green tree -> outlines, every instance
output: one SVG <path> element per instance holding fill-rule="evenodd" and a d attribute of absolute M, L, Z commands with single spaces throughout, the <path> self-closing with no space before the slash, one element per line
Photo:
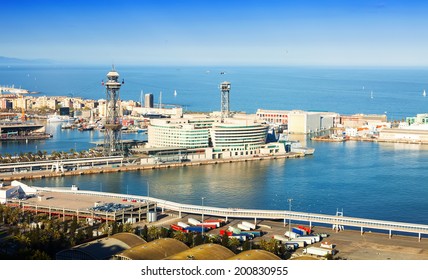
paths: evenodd
<path fill-rule="evenodd" d="M 181 231 L 174 231 L 173 236 L 173 238 L 184 243 L 186 243 L 187 237 L 186 233 L 185 233 Z"/>
<path fill-rule="evenodd" d="M 221 239 L 221 245 L 225 247 L 228 247 L 229 241 L 229 236 L 226 234 L 224 234 Z"/>
<path fill-rule="evenodd" d="M 160 234 L 160 232 L 159 228 L 155 226 L 152 226 L 148 228 L 148 236 L 147 241 L 151 241 L 159 238 Z"/>
<path fill-rule="evenodd" d="M 242 246 L 242 250 L 245 251 L 250 250 L 252 249 L 252 245 L 250 240 L 246 239 L 248 240 L 245 240 Z"/>
<path fill-rule="evenodd" d="M 269 252 L 276 254 L 278 254 L 278 241 L 272 238 L 273 239 L 271 239 L 267 241 L 263 239 L 260 242 L 260 248 Z"/>
<path fill-rule="evenodd" d="M 144 225 L 143 229 L 141 230 L 141 234 L 140 234 L 143 239 L 147 241 L 148 235 L 148 229 L 147 225 Z"/>
<path fill-rule="evenodd" d="M 228 246 L 227 247 L 232 251 L 235 253 L 237 253 L 238 250 L 237 249 L 240 245 L 240 241 L 236 238 L 230 238 L 228 242 Z"/>
<path fill-rule="evenodd" d="M 201 233 L 197 233 L 194 237 L 194 246 L 198 246 L 203 244 L 203 240 L 204 241 Z"/>

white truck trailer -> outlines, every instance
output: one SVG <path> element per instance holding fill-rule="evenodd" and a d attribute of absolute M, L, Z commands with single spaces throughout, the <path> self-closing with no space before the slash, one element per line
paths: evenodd
<path fill-rule="evenodd" d="M 329 254 L 333 254 L 333 251 L 334 250 L 325 248 L 317 247 L 311 246 L 313 247 L 308 247 L 303 250 L 304 255 L 305 254 L 309 254 L 324 257 Z"/>

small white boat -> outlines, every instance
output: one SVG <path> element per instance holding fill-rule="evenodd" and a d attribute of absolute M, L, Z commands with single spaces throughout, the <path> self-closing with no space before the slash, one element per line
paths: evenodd
<path fill-rule="evenodd" d="M 72 128 L 72 124 L 68 123 L 64 123 L 66 124 L 62 124 L 61 127 L 63 129 L 71 129 Z"/>
<path fill-rule="evenodd" d="M 55 114 L 53 115 L 48 115 L 47 121 L 48 123 L 61 122 L 65 122 L 74 121 L 74 118 L 69 116 L 62 116 Z"/>
<path fill-rule="evenodd" d="M 424 90 L 422 95 L 425 97 L 426 97 L 426 91 Z"/>

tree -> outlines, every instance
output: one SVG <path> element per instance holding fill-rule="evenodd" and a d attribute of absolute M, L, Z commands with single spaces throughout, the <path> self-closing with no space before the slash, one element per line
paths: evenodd
<path fill-rule="evenodd" d="M 228 246 L 227 247 L 236 254 L 238 250 L 237 249 L 240 245 L 240 241 L 236 238 L 230 238 L 228 242 Z"/>
<path fill-rule="evenodd" d="M 78 228 L 77 217 L 73 216 L 72 223 L 71 221 L 70 228 L 70 236 L 73 237 L 74 237 L 77 229 Z"/>
<path fill-rule="evenodd" d="M 173 238 L 184 243 L 186 243 L 187 237 L 185 233 L 181 231 L 174 231 L 173 236 Z"/>
<path fill-rule="evenodd" d="M 148 235 L 148 229 L 147 225 L 144 225 L 143 229 L 142 229 L 140 234 L 143 239 L 147 241 Z"/>
<path fill-rule="evenodd" d="M 248 240 L 245 240 L 242 246 L 242 250 L 245 251 L 250 250 L 252 249 L 252 245 L 250 240 L 246 239 Z"/>
<path fill-rule="evenodd" d="M 197 233 L 194 237 L 194 246 L 198 246 L 203 244 L 203 238 L 201 233 Z"/>
<path fill-rule="evenodd" d="M 147 241 L 151 241 L 159 238 L 160 234 L 160 232 L 159 228 L 155 226 L 152 226 L 148 228 L 148 236 Z"/>
<path fill-rule="evenodd" d="M 278 242 L 278 241 L 272 238 L 268 241 L 267 241 L 263 239 L 260 242 L 260 248 L 267 251 L 272 253 L 277 254 Z"/>
<path fill-rule="evenodd" d="M 229 241 L 229 236 L 226 234 L 224 234 L 221 239 L 221 245 L 225 247 L 228 247 Z"/>

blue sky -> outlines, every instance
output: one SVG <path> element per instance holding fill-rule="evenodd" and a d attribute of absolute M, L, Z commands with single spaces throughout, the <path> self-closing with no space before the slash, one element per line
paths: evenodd
<path fill-rule="evenodd" d="M 160 0 L 84 1 L 0 0 L 2 12 L 0 18 L 1 33 L 0 40 L 0 56 L 34 59 L 50 59 L 64 63 L 103 64 L 108 63 L 146 65 L 287 65 L 424 66 L 428 66 L 428 1 L 357 0 L 353 1 L 323 0 L 246 1 L 242 0 L 172 1 Z"/>

